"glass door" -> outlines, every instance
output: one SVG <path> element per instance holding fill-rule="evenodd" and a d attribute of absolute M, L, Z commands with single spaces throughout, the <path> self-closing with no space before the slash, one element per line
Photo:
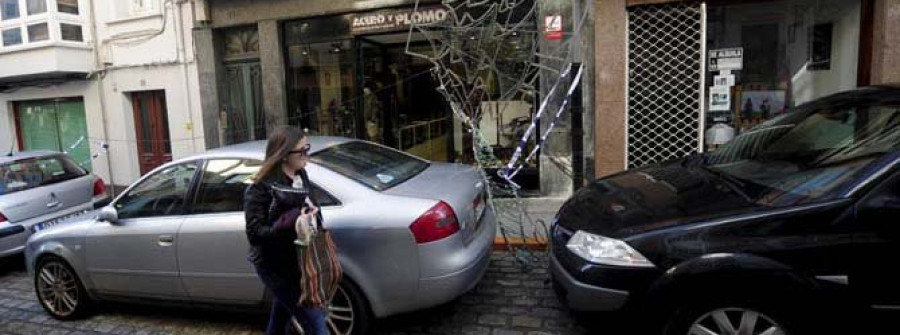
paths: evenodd
<path fill-rule="evenodd" d="M 65 152 L 76 162 L 88 171 L 92 170 L 90 147 L 90 141 L 88 137 L 84 104 L 81 99 L 57 99 L 20 102 L 16 103 L 16 109 L 18 128 L 22 141 L 20 149 L 25 150 L 47 150 Z"/>
<path fill-rule="evenodd" d="M 352 40 L 336 40 L 338 41 L 294 45 L 288 46 L 288 90 L 289 124 L 307 129 L 319 135 L 361 138 L 361 125 L 357 113 L 359 107 L 355 97 L 357 91 L 356 80 L 356 63 L 358 55 L 354 50 Z"/>

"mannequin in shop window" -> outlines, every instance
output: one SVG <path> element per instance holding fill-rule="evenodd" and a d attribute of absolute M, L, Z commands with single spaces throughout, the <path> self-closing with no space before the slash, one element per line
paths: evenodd
<path fill-rule="evenodd" d="M 750 98 L 747 98 L 745 103 L 743 106 L 741 116 L 741 120 L 743 124 L 744 127 L 748 127 L 751 121 L 752 121 L 753 111 L 753 104 Z"/>
<path fill-rule="evenodd" d="M 371 80 L 367 80 L 363 90 L 363 103 L 367 140 L 375 142 L 382 143 L 381 134 L 381 128 L 382 107 L 380 102 L 376 93 L 381 89 L 380 84 Z"/>

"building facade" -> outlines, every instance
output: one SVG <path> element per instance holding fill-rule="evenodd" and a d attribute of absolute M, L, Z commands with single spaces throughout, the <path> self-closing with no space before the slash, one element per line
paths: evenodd
<path fill-rule="evenodd" d="M 309 129 L 313 134 L 341 136 L 370 140 L 435 161 L 471 163 L 475 161 L 471 135 L 459 120 L 454 118 L 450 105 L 437 89 L 440 85 L 432 75 L 432 64 L 426 59 L 409 55 L 413 53 L 427 54 L 433 51 L 432 38 L 409 31 L 411 23 L 437 23 L 448 18 L 448 8 L 437 1 L 417 1 L 347 0 L 305 2 L 282 0 L 255 2 L 232 0 L 211 0 L 209 4 L 209 21 L 194 30 L 198 53 L 205 139 L 210 147 L 262 139 L 277 126 L 287 124 Z M 566 196 L 573 191 L 573 171 L 584 171 L 585 158 L 593 150 L 573 150 L 572 141 L 582 144 L 594 142 L 581 134 L 574 138 L 567 118 L 551 134 L 539 158 L 526 165 L 516 180 L 522 185 L 524 194 L 538 196 Z M 512 157 L 522 129 L 526 128 L 537 106 L 537 99 L 501 98 L 501 84 L 485 85 L 489 97 L 483 104 L 482 110 L 503 111 L 482 118 L 480 126 L 486 142 L 501 163 Z M 525 13 L 513 20 L 525 31 L 536 32 L 544 26 L 541 18 L 561 14 L 566 20 L 560 29 L 567 32 L 557 39 L 533 39 L 508 37 L 516 48 L 537 41 L 545 51 L 567 42 L 575 45 L 569 58 L 579 60 L 592 54 L 592 28 L 585 28 L 583 34 L 573 34 L 573 17 L 589 16 L 590 2 L 546 1 L 524 4 L 522 8 L 537 8 L 537 13 Z M 535 54 L 523 52 L 511 52 L 502 60 L 510 64 L 534 62 Z M 579 101 L 586 117 L 577 124 L 592 124 L 592 94 L 585 94 Z M 541 72 L 539 92 L 544 95 L 552 84 Z M 585 75 L 584 92 L 591 92 L 592 75 Z M 593 62 L 587 62 L 587 73 L 593 73 Z M 500 165 L 496 164 L 488 169 L 492 176 Z M 509 77 L 526 76 L 513 71 Z"/>
<path fill-rule="evenodd" d="M 631 168 L 682 157 L 697 151 L 712 151 L 754 126 L 790 112 L 792 107 L 833 93 L 864 86 L 900 82 L 900 50 L 897 43 L 900 26 L 900 1 L 888 0 L 676 1 L 655 0 L 595 1 L 596 37 L 597 94 L 595 98 L 596 123 L 594 127 L 596 156 L 595 173 L 600 176 Z"/>
<path fill-rule="evenodd" d="M 126 186 L 143 174 L 167 161 L 206 149 L 201 121 L 198 77 L 191 32 L 198 12 L 205 4 L 201 1 L 134 0 L 109 2 L 96 0 L 2 0 L 3 15 L 0 26 L 4 39 L 0 54 L 0 144 L 18 150 L 48 149 L 68 152 L 79 163 L 113 185 Z"/>

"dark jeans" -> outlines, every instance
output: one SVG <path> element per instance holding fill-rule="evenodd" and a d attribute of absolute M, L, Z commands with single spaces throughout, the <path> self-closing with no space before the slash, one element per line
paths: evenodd
<path fill-rule="evenodd" d="M 302 307 L 296 306 L 300 296 L 300 288 L 298 279 L 290 278 L 256 266 L 257 273 L 267 288 L 273 292 L 274 298 L 266 333 L 267 335 L 290 334 L 292 316 L 300 323 L 306 335 L 328 335 L 325 317 L 326 312 L 324 307 Z"/>

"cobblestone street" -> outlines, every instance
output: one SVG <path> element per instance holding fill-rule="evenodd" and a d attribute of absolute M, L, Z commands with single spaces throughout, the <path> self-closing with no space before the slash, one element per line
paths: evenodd
<path fill-rule="evenodd" d="M 494 253 L 488 273 L 476 289 L 450 303 L 423 311 L 378 320 L 373 329 L 373 334 L 468 334 L 513 335 L 576 334 L 595 333 L 576 323 L 575 319 L 561 306 L 547 282 L 546 260 L 530 271 L 522 272 L 511 256 L 505 253 Z M 88 318 L 76 321 L 63 322 L 52 319 L 44 312 L 36 300 L 31 279 L 27 277 L 21 257 L 15 257 L 0 264 L 0 333 L 25 334 L 262 334 L 267 315 L 160 307 L 151 307 L 117 304 L 104 304 Z"/>

